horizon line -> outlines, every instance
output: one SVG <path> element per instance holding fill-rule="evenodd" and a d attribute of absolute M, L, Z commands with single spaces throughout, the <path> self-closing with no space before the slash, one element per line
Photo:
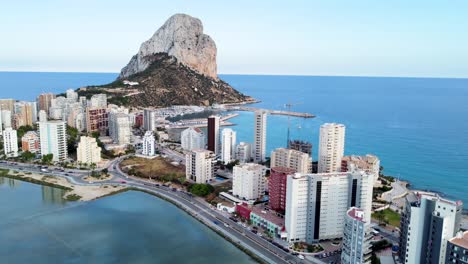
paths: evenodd
<path fill-rule="evenodd" d="M 235 75 L 258 76 L 267 76 L 304 77 L 337 77 L 360 78 L 400 78 L 435 79 L 468 79 L 468 76 L 464 77 L 454 77 L 432 76 L 393 76 L 371 75 L 347 75 L 331 74 L 327 75 L 319 74 L 316 75 L 312 74 L 284 74 L 262 73 L 219 73 L 216 75 Z M 59 73 L 82 74 L 119 74 L 119 72 L 103 71 L 90 72 L 86 71 L 48 71 L 10 70 L 0 70 L 0 73 Z"/>

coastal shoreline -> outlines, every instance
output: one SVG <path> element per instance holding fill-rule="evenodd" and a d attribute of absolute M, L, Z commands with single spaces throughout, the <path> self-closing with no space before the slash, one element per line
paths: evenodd
<path fill-rule="evenodd" d="M 82 202 L 87 202 L 115 195 L 129 191 L 136 191 L 145 193 L 172 204 L 210 229 L 253 259 L 255 262 L 263 264 L 267 262 L 261 257 L 246 247 L 237 242 L 213 226 L 213 224 L 203 219 L 180 203 L 163 194 L 157 192 L 135 187 L 124 187 L 116 185 L 118 189 L 111 192 L 105 192 L 101 193 L 97 196 L 92 197 L 89 195 L 82 197 L 77 201 Z M 93 186 L 82 186 L 78 192 L 75 192 L 77 185 L 70 184 L 67 179 L 61 178 L 56 176 L 48 175 L 29 174 L 25 175 L 19 173 L 15 175 L 9 173 L 0 176 L 1 177 L 27 182 L 33 184 L 61 189 L 67 191 L 63 198 L 68 201 L 67 196 L 76 194 L 77 195 L 83 194 L 84 190 Z M 56 183 L 52 181 L 57 180 Z M 55 180 L 49 180 L 53 178 Z M 107 186 L 106 184 L 101 186 Z"/>
<path fill-rule="evenodd" d="M 33 173 L 16 173 L 10 170 L 8 173 L 2 173 L 1 177 L 13 179 L 27 182 L 35 184 L 57 188 L 67 191 L 66 192 L 63 197 L 65 200 L 72 201 L 83 201 L 83 202 L 95 200 L 104 197 L 119 193 L 125 191 L 126 187 L 110 184 L 98 184 L 90 186 L 86 186 L 74 184 L 68 181 L 67 179 L 51 175 L 44 175 Z"/>

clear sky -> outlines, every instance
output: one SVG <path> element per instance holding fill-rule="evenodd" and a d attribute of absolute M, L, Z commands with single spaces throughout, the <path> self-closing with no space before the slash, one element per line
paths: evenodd
<path fill-rule="evenodd" d="M 69 71 L 92 72 L 118 72 L 137 51 L 141 43 L 146 40 L 174 13 L 184 13 L 200 18 L 204 25 L 205 32 L 215 40 L 218 50 L 218 72 L 223 73 L 255 74 L 393 76 L 462 77 L 468 77 L 468 1 L 464 0 L 365 0 L 281 1 L 239 0 L 233 1 L 209 0 L 126 0 L 82 0 L 76 1 L 25 0 L 21 1 L 2 1 L 0 12 L 0 71 Z"/>

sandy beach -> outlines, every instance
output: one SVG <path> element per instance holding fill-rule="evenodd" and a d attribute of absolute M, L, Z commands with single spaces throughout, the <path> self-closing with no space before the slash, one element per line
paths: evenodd
<path fill-rule="evenodd" d="M 65 192 L 64 198 L 70 195 L 76 195 L 80 196 L 79 201 L 89 201 L 105 196 L 113 194 L 111 193 L 119 192 L 125 189 L 125 187 L 118 186 L 116 185 L 104 184 L 97 186 L 82 186 L 73 184 L 67 181 L 66 179 L 54 176 L 46 175 L 42 175 L 33 173 L 31 174 L 15 173 L 11 170 L 9 174 L 24 178 L 30 178 L 48 183 L 60 185 L 60 186 L 72 189 L 73 190 Z"/>

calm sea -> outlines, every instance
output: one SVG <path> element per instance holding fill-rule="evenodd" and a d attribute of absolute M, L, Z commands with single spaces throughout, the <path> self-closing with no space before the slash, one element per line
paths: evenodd
<path fill-rule="evenodd" d="M 63 190 L 28 183 L 0 177 L 0 263 L 17 264 L 29 263 L 42 264 L 58 263 L 65 264 L 76 264 L 99 263 L 103 264 L 152 263 L 233 263 L 256 263 L 246 254 L 205 226 L 170 203 L 144 193 L 132 191 L 90 202 L 67 202 L 62 199 Z"/>
<path fill-rule="evenodd" d="M 434 190 L 453 198 L 463 200 L 468 208 L 468 79 L 392 78 L 344 77 L 276 76 L 221 75 L 223 79 L 242 92 L 262 101 L 258 106 L 275 109 L 284 109 L 286 103 L 294 104 L 292 110 L 308 112 L 318 116 L 313 119 L 291 118 L 291 137 L 310 141 L 314 144 L 313 155 L 316 159 L 319 126 L 326 122 L 338 122 L 346 124 L 346 154 L 361 154 L 372 153 L 380 157 L 385 173 L 410 181 L 414 188 Z M 39 92 L 63 92 L 67 88 L 75 88 L 86 85 L 107 83 L 113 80 L 118 74 L 66 73 L 0 73 L 0 98 L 12 97 L 18 99 L 33 100 Z M 286 145 L 287 117 L 277 116 L 270 116 L 268 120 L 267 145 L 268 151 Z M 238 117 L 231 120 L 238 125 L 234 128 L 238 133 L 238 140 L 253 142 L 253 113 L 242 112 Z"/>

